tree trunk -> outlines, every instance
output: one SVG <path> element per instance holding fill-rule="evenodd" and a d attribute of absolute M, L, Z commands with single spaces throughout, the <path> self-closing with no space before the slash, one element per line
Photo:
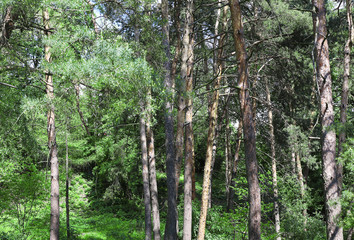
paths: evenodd
<path fill-rule="evenodd" d="M 278 197 L 277 176 L 277 165 L 275 147 L 274 125 L 273 124 L 273 114 L 271 104 L 271 97 L 269 88 L 267 79 L 266 81 L 266 92 L 267 96 L 268 114 L 269 127 L 270 141 L 271 148 L 272 166 L 272 182 L 273 186 L 274 206 L 275 228 L 277 236 L 276 240 L 281 240 L 280 229 L 280 214 L 278 201 Z"/>
<path fill-rule="evenodd" d="M 223 54 L 223 48 L 222 48 L 226 34 L 222 34 L 218 42 L 219 49 L 216 60 L 218 69 L 216 70 L 217 76 L 215 80 L 213 88 L 213 92 L 211 102 L 209 109 L 209 126 L 207 142 L 206 159 L 204 168 L 203 185 L 201 204 L 201 210 L 199 222 L 198 236 L 197 239 L 202 240 L 205 238 L 205 234 L 206 220 L 209 203 L 209 198 L 211 198 L 211 178 L 213 161 L 213 151 L 215 140 L 217 121 L 217 112 L 219 100 L 219 89 L 222 78 L 222 70 L 223 72 L 221 61 Z"/>
<path fill-rule="evenodd" d="M 184 133 L 185 109 L 185 101 L 184 97 L 185 89 L 185 80 L 182 76 L 181 79 L 177 84 L 178 104 L 177 124 L 176 139 L 176 158 L 175 162 L 176 178 L 176 198 L 178 195 L 178 191 L 180 174 L 183 157 Z M 176 75 L 177 65 L 181 51 L 181 38 L 179 29 L 181 28 L 180 20 L 180 16 L 181 0 L 175 1 L 176 7 L 174 18 L 175 18 L 176 27 L 178 30 L 176 34 L 177 39 L 176 50 L 174 58 L 172 62 L 171 77 L 173 82 L 175 83 Z M 183 66 L 182 62 L 181 71 L 187 66 Z"/>
<path fill-rule="evenodd" d="M 248 184 L 249 198 L 249 224 L 248 228 L 249 240 L 261 239 L 261 203 L 260 188 L 258 178 L 258 165 L 256 157 L 256 147 L 255 130 L 252 111 L 252 102 L 249 93 L 249 88 L 250 86 L 248 78 L 247 61 L 247 56 L 245 42 L 243 34 L 243 26 L 241 18 L 241 8 L 238 0 L 229 0 L 230 4 L 234 41 L 235 41 L 236 55 L 238 64 L 239 78 L 238 87 L 240 90 L 239 94 L 243 125 L 245 148 L 246 167 Z"/>
<path fill-rule="evenodd" d="M 45 70 L 45 79 L 47 96 L 49 100 L 50 104 L 47 117 L 48 147 L 50 152 L 51 172 L 51 207 L 50 230 L 50 240 L 59 240 L 59 216 L 60 212 L 59 203 L 59 164 L 57 154 L 57 148 L 55 126 L 55 115 L 54 98 L 55 98 L 54 94 L 53 77 L 49 70 Z M 48 38 L 50 35 L 49 14 L 47 9 L 43 9 L 43 21 L 45 29 L 45 34 Z M 49 64 L 51 61 L 51 53 L 50 51 L 51 47 L 45 44 L 45 59 Z"/>
<path fill-rule="evenodd" d="M 193 74 L 194 52 L 193 46 L 194 42 L 193 35 L 193 16 L 194 0 L 187 0 L 186 6 L 185 29 L 183 39 L 183 51 L 182 56 L 181 77 L 183 82 L 184 80 L 186 84 L 185 95 L 186 110 L 185 121 L 185 162 L 184 185 L 184 215 L 183 240 L 192 240 L 192 187 L 193 161 L 194 140 L 193 133 L 193 126 L 192 122 L 193 116 Z"/>
<path fill-rule="evenodd" d="M 174 137 L 174 133 L 173 131 L 174 127 L 172 111 L 173 111 L 173 85 L 171 79 L 171 71 L 169 33 L 169 19 L 168 0 L 162 0 L 161 5 L 163 24 L 162 28 L 163 40 L 164 51 L 166 56 L 164 66 L 165 73 L 164 82 L 164 86 L 166 91 L 165 104 L 165 131 L 166 139 L 165 143 L 166 149 L 166 164 L 167 186 L 168 204 L 168 208 L 164 240 L 175 240 L 177 237 L 177 230 L 176 226 L 177 220 L 176 189 L 175 168 L 175 160 Z"/>
<path fill-rule="evenodd" d="M 155 151 L 154 144 L 154 136 L 153 132 L 151 128 L 151 121 L 152 117 L 151 108 L 151 89 L 150 87 L 148 91 L 147 108 L 147 113 L 146 132 L 148 140 L 148 155 L 149 163 L 150 183 L 151 201 L 152 205 L 153 227 L 154 238 L 155 240 L 159 240 L 161 239 L 160 232 L 160 216 L 159 212 L 158 193 L 157 183 L 156 176 Z"/>
<path fill-rule="evenodd" d="M 175 8 L 174 16 L 174 20 L 175 28 L 177 29 L 176 34 L 177 43 L 176 44 L 175 53 L 172 61 L 171 68 L 171 74 L 172 88 L 175 89 L 175 82 L 177 70 L 177 66 L 180 58 L 181 52 L 181 36 L 180 32 L 181 26 L 180 19 L 181 5 L 181 0 L 175 0 L 174 3 L 175 5 L 174 10 Z"/>
<path fill-rule="evenodd" d="M 66 197 L 65 201 L 66 205 L 66 221 L 67 239 L 69 240 L 71 239 L 70 232 L 70 216 L 69 199 L 69 184 L 70 186 L 69 177 L 69 164 L 68 149 L 67 132 L 67 125 L 66 128 L 65 140 L 66 152 L 66 166 L 65 164 L 66 170 Z"/>
<path fill-rule="evenodd" d="M 181 168 L 183 157 L 184 136 L 185 114 L 185 108 L 186 110 L 185 101 L 185 80 L 182 76 L 178 84 L 177 82 L 178 88 L 178 106 L 177 121 L 176 142 L 176 161 L 175 165 L 176 171 L 176 196 L 178 196 L 179 181 Z M 184 64 L 182 60 L 182 71 L 187 71 L 187 67 L 185 62 Z"/>
<path fill-rule="evenodd" d="M 352 43 L 354 40 L 354 35 L 353 22 L 351 13 L 351 9 L 352 1 L 350 0 L 346 0 L 346 11 L 348 26 L 349 34 L 344 50 L 344 69 L 342 89 L 341 97 L 340 116 L 340 123 L 345 126 L 347 119 L 347 112 L 348 100 L 349 86 L 350 68 L 350 64 L 351 56 L 350 58 Z M 339 134 L 338 149 L 338 155 L 339 157 L 342 151 L 342 146 L 346 139 L 346 134 L 343 128 Z M 343 179 L 343 167 L 341 163 L 338 163 L 338 182 L 340 190 L 340 195 L 342 191 Z"/>
<path fill-rule="evenodd" d="M 337 175 L 337 166 L 335 158 L 336 144 L 336 135 L 334 129 L 332 128 L 334 121 L 334 117 L 332 93 L 332 85 L 327 37 L 326 20 L 325 4 L 324 0 L 313 0 L 313 4 L 316 10 L 317 24 L 317 38 L 315 39 L 316 55 L 316 77 L 320 92 L 320 109 L 322 129 L 322 149 L 323 173 L 325 196 L 327 231 L 327 238 L 330 239 L 343 240 L 343 229 L 339 224 L 339 220 L 341 213 L 341 205 L 339 201 L 340 193 Z"/>
<path fill-rule="evenodd" d="M 300 154 L 298 152 L 296 155 L 296 161 L 297 171 L 298 179 L 300 186 L 300 191 L 301 199 L 304 200 L 305 194 L 305 188 L 304 179 L 303 175 L 301 162 L 300 158 Z M 303 216 L 306 217 L 307 215 L 307 210 L 305 207 L 303 210 Z M 306 232 L 306 225 L 304 229 Z M 306 224 L 306 219 L 305 221 L 305 226 Z"/>
<path fill-rule="evenodd" d="M 216 159 L 218 139 L 219 133 L 221 129 L 221 124 L 220 124 L 216 127 L 215 131 L 213 143 L 212 150 L 212 157 L 210 169 L 210 179 L 208 197 L 208 208 L 211 208 L 212 206 L 212 179 L 214 167 Z M 212 97 L 211 100 L 212 102 Z M 210 116 L 210 113 L 209 114 Z"/>
<path fill-rule="evenodd" d="M 231 181 L 230 186 L 230 191 L 227 209 L 228 212 L 234 209 L 233 201 L 235 194 L 235 186 L 236 188 L 235 178 L 237 173 L 237 169 L 239 161 L 239 155 L 241 143 L 242 133 L 242 121 L 240 121 L 239 124 L 237 132 L 236 147 L 233 164 L 232 167 Z"/>
<path fill-rule="evenodd" d="M 143 188 L 144 195 L 145 217 L 145 239 L 147 240 L 151 240 L 151 204 L 150 195 L 149 178 L 148 157 L 147 147 L 146 130 L 146 125 L 145 120 L 143 115 L 141 116 L 140 117 L 140 138 L 141 142 L 142 158 L 142 166 Z M 144 114 L 144 108 L 142 105 L 141 109 Z"/>
<path fill-rule="evenodd" d="M 226 110 L 226 114 L 225 118 L 226 118 L 225 138 L 225 170 L 226 190 L 226 198 L 227 205 L 228 207 L 229 203 L 228 201 L 230 200 L 229 194 L 230 196 L 230 188 L 232 173 L 231 149 L 230 140 L 230 135 L 229 116 L 227 108 Z"/>

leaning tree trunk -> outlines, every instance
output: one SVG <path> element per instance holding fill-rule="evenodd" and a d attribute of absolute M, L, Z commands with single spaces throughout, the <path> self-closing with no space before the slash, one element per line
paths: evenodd
<path fill-rule="evenodd" d="M 258 165 L 256 157 L 256 147 L 255 130 L 252 111 L 252 102 L 249 93 L 249 88 L 250 86 L 248 78 L 247 61 L 247 57 L 245 41 L 243 34 L 244 30 L 241 18 L 241 9 L 239 0 L 229 0 L 230 6 L 234 40 L 235 44 L 239 75 L 239 81 L 238 83 L 240 103 L 243 125 L 245 149 L 246 167 L 248 184 L 249 198 L 249 223 L 248 228 L 249 240 L 257 240 L 261 238 L 261 202 L 260 189 L 258 177 Z"/>
<path fill-rule="evenodd" d="M 153 232 L 155 240 L 161 240 L 160 231 L 160 219 L 158 199 L 158 192 L 156 176 L 155 150 L 154 143 L 154 135 L 151 126 L 152 113 L 151 108 L 152 108 L 151 103 L 151 88 L 148 89 L 147 109 L 147 113 L 146 132 L 148 140 L 148 154 L 150 181 L 151 203 L 152 207 L 153 225 Z"/>
<path fill-rule="evenodd" d="M 175 240 L 177 237 L 177 230 L 176 226 L 177 220 L 176 189 L 175 168 L 174 132 L 173 114 L 172 116 L 173 108 L 173 85 L 171 79 L 170 45 L 169 40 L 169 19 L 168 0 L 162 0 L 161 5 L 163 24 L 162 28 L 163 40 L 163 44 L 165 53 L 165 57 L 164 70 L 165 70 L 164 85 L 166 91 L 165 104 L 165 131 L 166 139 L 165 143 L 166 149 L 166 164 L 167 186 L 168 203 L 168 207 L 164 240 Z"/>
<path fill-rule="evenodd" d="M 278 198 L 277 176 L 277 165 L 275 147 L 274 125 L 273 124 L 273 113 L 271 105 L 271 97 L 269 88 L 267 79 L 266 82 L 266 92 L 267 96 L 268 116 L 269 125 L 270 143 L 271 147 L 272 167 L 272 182 L 273 186 L 274 208 L 275 228 L 277 236 L 276 240 L 281 240 L 280 229 L 280 216 Z"/>
<path fill-rule="evenodd" d="M 142 167 L 143 189 L 144 195 L 145 217 L 145 239 L 147 240 L 151 240 L 151 225 L 152 227 L 151 220 L 151 200 L 150 196 L 149 177 L 148 156 L 147 148 L 146 129 L 146 124 L 143 113 L 141 117 L 140 115 L 140 139 L 141 143 L 142 159 Z M 145 111 L 143 110 L 145 110 L 143 105 L 142 103 L 141 109 L 144 114 Z"/>
<path fill-rule="evenodd" d="M 59 240 L 59 216 L 60 212 L 59 201 L 59 163 L 57 155 L 57 148 L 55 126 L 55 119 L 54 94 L 53 77 L 49 70 L 45 70 L 45 79 L 47 96 L 49 100 L 50 104 L 47 117 L 48 146 L 50 152 L 51 172 L 51 207 L 50 230 L 50 240 Z M 43 21 L 45 29 L 45 34 L 48 38 L 50 35 L 49 14 L 47 9 L 43 9 Z M 45 44 L 45 59 L 49 64 L 51 61 L 51 53 L 50 51 L 51 47 Z"/>
<path fill-rule="evenodd" d="M 343 229 L 339 223 L 340 214 L 341 216 L 340 192 L 337 175 L 337 166 L 335 157 L 336 145 L 336 135 L 333 127 L 334 121 L 334 117 L 332 93 L 332 85 L 329 56 L 329 51 L 327 38 L 325 0 L 313 0 L 313 4 L 316 10 L 317 25 L 315 42 L 316 54 L 316 76 L 320 94 L 320 111 L 322 130 L 322 153 L 323 173 L 325 197 L 327 232 L 327 238 L 330 239 L 343 240 Z"/>
<path fill-rule="evenodd" d="M 217 77 L 215 80 L 213 88 L 213 92 L 210 106 L 209 121 L 209 126 L 207 142 L 206 158 L 204 170 L 203 183 L 202 197 L 201 210 L 199 222 L 198 236 L 197 240 L 202 240 L 205 238 L 205 234 L 206 220 L 209 202 L 209 196 L 211 189 L 211 178 L 213 151 L 214 142 L 217 123 L 217 112 L 219 100 L 219 89 L 222 77 L 222 67 L 221 60 L 223 52 L 222 48 L 225 36 L 223 33 L 220 37 L 218 44 L 220 49 L 217 55 L 217 67 L 216 71 Z"/>

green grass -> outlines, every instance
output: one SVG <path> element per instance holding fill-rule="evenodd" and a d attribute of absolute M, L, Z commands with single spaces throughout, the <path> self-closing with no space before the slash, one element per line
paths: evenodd
<path fill-rule="evenodd" d="M 72 223 L 72 227 L 74 232 L 78 239 L 87 240 L 107 240 L 120 239 L 139 240 L 144 238 L 144 231 L 143 227 L 138 221 L 134 219 L 128 220 L 123 217 L 117 216 L 111 213 L 100 213 L 95 211 L 88 214 L 91 216 L 83 216 L 79 218 L 73 219 Z"/>

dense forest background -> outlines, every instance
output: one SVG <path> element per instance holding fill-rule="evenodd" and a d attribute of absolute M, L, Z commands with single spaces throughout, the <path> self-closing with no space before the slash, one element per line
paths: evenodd
<path fill-rule="evenodd" d="M 354 223 L 353 207 L 354 195 L 354 103 L 350 72 L 354 32 L 351 9 L 352 1 L 294 0 L 229 1 L 219 0 L 142 0 L 1 0 L 0 8 L 0 239 L 161 239 L 312 239 L 352 239 Z M 328 64 L 322 61 L 326 54 L 320 52 L 328 46 Z M 327 67 L 328 75 L 322 75 L 322 67 Z M 326 149 L 329 144 L 333 147 L 329 155 Z"/>

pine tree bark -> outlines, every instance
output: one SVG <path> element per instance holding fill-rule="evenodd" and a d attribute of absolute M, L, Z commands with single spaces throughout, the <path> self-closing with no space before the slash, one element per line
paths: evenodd
<path fill-rule="evenodd" d="M 268 116 L 269 129 L 270 139 L 271 150 L 272 164 L 272 182 L 273 188 L 274 206 L 274 210 L 275 228 L 277 236 L 276 240 L 281 240 L 280 229 L 280 213 L 278 200 L 278 196 L 277 175 L 277 163 L 276 159 L 275 142 L 274 130 L 273 119 L 273 113 L 271 105 L 271 97 L 269 88 L 267 79 L 266 81 L 266 92 L 267 96 Z"/>
<path fill-rule="evenodd" d="M 45 76 L 46 90 L 47 96 L 49 100 L 49 108 L 47 116 L 48 147 L 50 152 L 51 174 L 51 207 L 50 230 L 50 240 L 59 240 L 59 228 L 60 224 L 59 219 L 60 212 L 59 203 L 59 163 L 57 155 L 57 149 L 55 123 L 55 114 L 54 99 L 55 97 L 54 92 L 53 77 L 49 70 L 45 70 Z M 43 9 L 43 21 L 45 30 L 45 34 L 48 38 L 50 35 L 49 13 L 47 9 Z M 51 63 L 51 48 L 49 45 L 45 45 L 45 60 L 49 63 Z"/>
<path fill-rule="evenodd" d="M 182 81 L 185 81 L 185 93 L 186 91 L 185 98 L 186 107 L 185 118 L 185 156 L 184 189 L 184 213 L 183 236 L 184 240 L 192 240 L 192 187 L 193 161 L 194 142 L 193 131 L 193 126 L 192 122 L 193 118 L 193 74 L 194 52 L 193 46 L 194 42 L 193 35 L 193 16 L 194 0 L 187 0 L 186 5 L 185 28 L 183 39 L 183 49 L 182 58 L 181 75 Z"/>
<path fill-rule="evenodd" d="M 327 38 L 326 17 L 325 4 L 324 0 L 312 0 L 316 11 L 317 25 L 316 33 L 317 37 L 315 41 L 316 57 L 316 77 L 320 92 L 320 111 L 322 130 L 322 154 L 323 174 L 325 194 L 326 217 L 327 229 L 327 238 L 330 239 L 343 240 L 343 229 L 339 224 L 339 220 L 341 213 L 341 205 L 339 201 L 340 191 L 337 174 L 337 166 L 335 157 L 336 145 L 336 135 L 333 128 L 334 118 L 332 91 L 332 84 L 330 67 L 328 43 Z"/>
<path fill-rule="evenodd" d="M 174 138 L 174 133 L 173 131 L 174 127 L 172 111 L 173 111 L 173 85 L 171 79 L 171 62 L 170 60 L 171 56 L 170 52 L 169 33 L 169 17 L 168 0 L 162 0 L 161 5 L 163 25 L 162 24 L 163 43 L 166 59 L 164 63 L 165 76 L 164 79 L 164 86 L 166 91 L 165 106 L 165 131 L 166 139 L 165 143 L 166 149 L 166 163 L 167 185 L 168 204 L 168 208 L 164 240 L 173 240 L 177 239 L 177 216 L 176 193 L 175 159 Z"/>
<path fill-rule="evenodd" d="M 261 238 L 261 203 L 260 188 L 258 178 L 258 165 L 256 155 L 256 146 L 255 129 L 253 120 L 252 103 L 249 93 L 249 88 L 250 86 L 248 78 L 247 60 L 247 56 L 244 36 L 243 35 L 243 26 L 241 18 L 241 9 L 239 0 L 229 0 L 230 6 L 234 40 L 235 41 L 236 55 L 238 64 L 239 78 L 238 87 L 240 90 L 239 94 L 241 111 L 242 116 L 244 137 L 247 178 L 248 182 L 249 200 L 249 224 L 248 228 L 249 240 L 257 240 Z"/>
<path fill-rule="evenodd" d="M 148 155 L 147 149 L 146 128 L 146 123 L 144 117 L 145 116 L 140 116 L 140 139 L 141 143 L 142 159 L 142 167 L 143 189 L 144 195 L 145 217 L 145 239 L 147 240 L 151 240 L 151 225 L 152 227 L 151 220 L 151 203 L 149 181 Z M 141 109 L 144 114 L 144 108 L 142 104 Z"/>
<path fill-rule="evenodd" d="M 153 232 L 155 240 L 161 240 L 160 229 L 160 216 L 159 212 L 158 193 L 156 174 L 155 148 L 154 145 L 154 136 L 153 131 L 151 128 L 152 115 L 151 108 L 151 88 L 149 88 L 147 96 L 148 97 L 147 102 L 147 113 L 146 132 L 148 140 L 148 156 L 149 164 L 150 182 L 151 202 L 152 206 L 153 226 Z"/>

